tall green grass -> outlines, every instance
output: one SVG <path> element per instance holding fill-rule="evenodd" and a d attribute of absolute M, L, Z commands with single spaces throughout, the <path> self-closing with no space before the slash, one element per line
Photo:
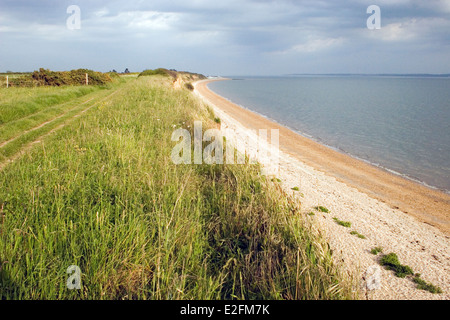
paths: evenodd
<path fill-rule="evenodd" d="M 98 102 L 101 98 L 106 96 L 109 92 L 108 91 L 100 92 L 96 91 L 81 98 L 76 98 L 60 104 L 49 106 L 40 111 L 13 121 L 0 125 L 0 144 L 13 138 L 24 134 L 24 133 L 64 115 L 78 108 L 82 109 Z"/>
<path fill-rule="evenodd" d="M 8 104 L 0 100 L 0 105 L 10 105 L 2 115 L 9 114 L 16 117 L 28 107 L 30 110 L 26 110 L 25 114 L 32 113 L 8 122 L 0 126 L 0 164 L 18 152 L 28 143 L 50 132 L 84 110 L 103 102 L 110 95 L 115 94 L 116 90 L 126 81 L 117 79 L 114 83 L 107 87 L 92 87 L 88 88 L 80 87 L 64 87 L 59 90 L 44 90 L 47 88 L 36 88 L 24 90 L 25 89 L 12 88 L 3 92 L 7 97 Z M 31 111 L 35 105 L 39 105 L 38 111 L 34 112 Z M 19 100 L 19 103 L 15 104 L 12 102 Z M 20 101 L 21 96 L 24 101 Z M 32 99 L 33 95 L 37 95 Z"/>
<path fill-rule="evenodd" d="M 205 129 L 216 125 L 206 109 L 188 90 L 174 90 L 166 77 L 144 77 L 128 82 L 105 104 L 96 106 L 44 140 L 18 160 L 4 168 L 0 175 L 0 299 L 350 299 L 356 296 L 352 289 L 352 279 L 333 263 L 331 250 L 317 231 L 299 214 L 300 204 L 281 191 L 278 185 L 259 175 L 260 169 L 255 165 L 174 165 L 170 156 L 175 143 L 170 140 L 174 126 L 192 130 L 194 120 L 203 120 Z M 82 272 L 82 289 L 72 291 L 66 288 L 67 268 L 71 265 L 79 266 Z"/>
<path fill-rule="evenodd" d="M 48 108 L 52 106 L 64 103 L 76 98 L 83 96 L 98 90 L 101 87 L 95 86 L 68 86 L 64 87 L 46 87 L 24 88 L 7 88 L 0 89 L 0 125 L 28 116 L 37 112 Z"/>

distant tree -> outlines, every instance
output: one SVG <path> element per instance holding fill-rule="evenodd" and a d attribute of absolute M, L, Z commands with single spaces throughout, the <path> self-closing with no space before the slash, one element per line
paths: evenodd
<path fill-rule="evenodd" d="M 116 73 L 118 72 L 114 69 L 113 68 L 112 72 Z"/>
<path fill-rule="evenodd" d="M 130 72 L 127 67 L 124 72 L 126 74 L 130 73 Z"/>

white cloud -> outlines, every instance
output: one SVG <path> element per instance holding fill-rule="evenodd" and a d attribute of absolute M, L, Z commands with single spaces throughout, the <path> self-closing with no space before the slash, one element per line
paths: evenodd
<path fill-rule="evenodd" d="M 133 11 L 131 12 L 127 12 L 119 15 L 124 15 L 129 18 L 128 23 L 128 28 L 148 30 L 169 30 L 179 19 L 180 14 L 176 13 L 168 12 L 146 11 Z"/>
<path fill-rule="evenodd" d="M 177 22 L 179 19 L 180 14 L 169 12 L 147 11 L 125 11 L 113 16 L 106 16 L 106 11 L 99 11 L 95 13 L 95 17 L 90 18 L 88 22 L 93 26 L 97 25 L 101 27 L 106 25 L 117 28 L 128 28 L 136 30 L 137 32 L 142 31 L 142 32 L 150 30 L 168 30 L 172 28 L 173 24 Z"/>
<path fill-rule="evenodd" d="M 305 42 L 294 46 L 287 50 L 280 52 L 284 54 L 289 53 L 311 53 L 315 52 L 322 51 L 338 46 L 344 43 L 344 38 L 340 37 L 338 38 L 319 38 L 309 39 Z"/>
<path fill-rule="evenodd" d="M 442 18 L 411 18 L 399 22 L 391 23 L 386 25 L 382 25 L 380 30 L 374 30 L 370 32 L 365 32 L 372 38 L 377 38 L 389 42 L 395 41 L 396 42 L 400 42 L 417 41 L 421 40 L 425 41 L 431 37 L 436 33 L 444 32 L 450 29 L 450 21 Z"/>
<path fill-rule="evenodd" d="M 380 38 L 385 41 L 408 41 L 415 38 L 417 35 L 415 28 L 416 21 L 415 19 L 406 22 L 392 23 L 382 27 L 379 31 L 380 31 Z"/>
<path fill-rule="evenodd" d="M 94 15 L 97 17 L 103 17 L 109 14 L 111 12 L 108 10 L 109 9 L 105 7 L 99 10 L 94 12 Z"/>

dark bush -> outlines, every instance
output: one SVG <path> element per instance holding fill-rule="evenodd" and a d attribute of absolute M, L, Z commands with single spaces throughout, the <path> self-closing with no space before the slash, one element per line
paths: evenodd
<path fill-rule="evenodd" d="M 141 76 L 149 76 L 158 75 L 171 76 L 175 78 L 176 78 L 176 72 L 172 71 L 162 68 L 152 70 L 150 69 L 145 70 L 139 74 L 139 78 Z"/>
<path fill-rule="evenodd" d="M 94 71 L 87 69 L 80 69 L 68 71 L 53 71 L 46 69 L 40 68 L 39 71 L 34 71 L 31 75 L 27 75 L 11 79 L 11 86 L 23 87 L 42 86 L 52 86 L 75 85 L 82 85 L 86 84 L 86 74 L 88 74 L 88 85 L 103 85 L 113 80 L 111 78 L 109 74 Z"/>
<path fill-rule="evenodd" d="M 187 79 L 191 81 L 198 80 L 206 79 L 207 78 L 203 75 L 196 73 L 187 72 L 183 71 L 177 71 L 173 69 L 158 68 L 153 70 L 149 69 L 145 70 L 138 75 L 141 76 L 163 75 L 171 76 L 175 81 L 179 75 L 180 76 L 186 81 Z"/>

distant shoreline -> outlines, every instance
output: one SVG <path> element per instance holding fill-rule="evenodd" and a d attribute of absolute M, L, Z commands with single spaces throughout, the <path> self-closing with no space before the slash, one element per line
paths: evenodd
<path fill-rule="evenodd" d="M 450 78 L 450 74 L 430 74 L 426 73 L 404 74 L 388 74 L 384 73 L 380 74 L 348 73 L 294 73 L 292 74 L 270 75 L 254 75 L 250 76 L 246 75 L 235 75 L 223 77 L 218 76 L 216 77 L 212 76 L 208 78 L 212 80 L 229 79 L 236 77 L 243 78 L 247 77 L 251 78 L 256 77 L 268 78 L 275 77 L 273 78 L 288 77 L 387 77 L 385 78 L 393 77 L 416 78 Z"/>
<path fill-rule="evenodd" d="M 206 85 L 213 81 L 222 81 L 230 78 L 214 78 L 198 82 L 196 86 L 197 92 L 231 117 L 238 120 L 242 125 L 254 129 L 266 128 L 267 129 L 280 129 L 280 145 L 281 151 L 286 153 L 314 168 L 334 177 L 350 186 L 354 187 L 374 198 L 388 204 L 393 208 L 398 209 L 414 217 L 420 221 L 436 227 L 448 235 L 450 234 L 450 195 L 440 190 L 429 187 L 371 164 L 363 160 L 355 158 L 330 148 L 313 140 L 303 136 L 280 124 L 247 109 L 241 107 L 213 92 Z"/>
<path fill-rule="evenodd" d="M 284 76 L 327 76 L 348 77 L 416 77 L 445 78 L 450 77 L 450 74 L 419 74 L 421 73 L 413 74 L 362 74 L 344 73 L 340 73 L 332 74 L 334 73 L 316 74 L 311 74 L 305 73 L 307 74 L 288 74 Z"/>

